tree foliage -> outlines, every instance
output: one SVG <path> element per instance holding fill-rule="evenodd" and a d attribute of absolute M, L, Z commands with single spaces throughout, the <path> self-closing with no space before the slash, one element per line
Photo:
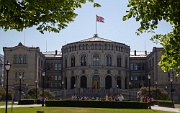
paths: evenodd
<path fill-rule="evenodd" d="M 36 88 L 32 88 L 28 90 L 28 98 L 35 99 L 36 97 Z M 44 97 L 48 99 L 54 99 L 55 97 L 55 95 L 51 92 L 48 90 L 44 90 Z M 42 98 L 42 93 L 43 93 L 38 87 L 37 90 L 37 96 L 38 98 Z"/>
<path fill-rule="evenodd" d="M 140 27 L 138 28 L 136 33 L 139 35 L 142 33 L 147 32 L 154 32 L 154 30 L 158 27 L 158 23 L 163 20 L 171 24 L 172 26 L 172 31 L 166 34 L 157 34 L 152 37 L 151 40 L 158 42 L 162 45 L 164 49 L 162 53 L 161 61 L 159 62 L 159 66 L 161 66 L 162 70 L 166 71 L 175 70 L 178 76 L 180 73 L 180 26 L 179 27 L 180 19 L 180 15 L 179 17 L 180 11 L 180 0 L 129 0 L 128 7 L 130 8 L 127 12 L 127 13 L 123 18 L 124 21 L 131 18 L 135 18 L 136 20 L 140 22 Z"/>
<path fill-rule="evenodd" d="M 0 0 L 0 28 L 4 29 L 5 31 L 9 30 L 14 29 L 18 31 L 22 31 L 24 28 L 28 28 L 34 26 L 38 26 L 37 29 L 38 30 L 42 33 L 45 31 L 59 32 L 60 30 L 65 28 L 66 26 L 67 28 L 67 24 L 74 21 L 74 19 L 78 14 L 74 13 L 76 8 L 81 8 L 84 3 L 89 2 L 93 2 L 95 7 L 100 7 L 99 3 L 95 3 L 94 4 L 94 0 Z"/>
<path fill-rule="evenodd" d="M 0 86 L 0 97 L 4 96 L 6 93 L 5 89 L 4 88 Z"/>
<path fill-rule="evenodd" d="M 48 90 L 44 90 L 44 97 L 47 99 L 51 100 L 55 99 L 55 95 L 51 92 Z M 42 97 L 42 92 L 41 95 Z"/>
<path fill-rule="evenodd" d="M 170 99 L 169 95 L 168 94 L 165 90 L 161 88 L 157 88 L 157 99 L 156 97 L 156 88 L 152 87 L 150 89 L 151 98 L 152 98 L 160 100 L 166 100 Z M 149 89 L 147 87 L 143 87 L 139 90 L 141 91 L 141 95 L 144 96 L 149 96 Z"/>
<path fill-rule="evenodd" d="M 0 101 L 1 99 L 4 100 L 6 99 L 6 92 L 4 88 L 0 86 Z M 8 92 L 8 99 L 12 99 L 12 94 L 14 94 L 14 91 L 11 89 L 9 89 Z"/>
<path fill-rule="evenodd" d="M 28 90 L 28 98 L 35 99 L 36 99 L 36 88 L 32 88 Z M 37 99 L 40 95 L 40 92 L 42 92 L 38 89 L 40 88 L 37 88 Z"/>

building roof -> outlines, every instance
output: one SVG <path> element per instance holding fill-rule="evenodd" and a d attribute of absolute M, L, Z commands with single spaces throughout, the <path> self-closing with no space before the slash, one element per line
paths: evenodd
<path fill-rule="evenodd" d="M 150 52 L 144 51 L 131 51 L 130 53 L 130 57 L 145 57 L 150 54 Z"/>
<path fill-rule="evenodd" d="M 86 39 L 78 41 L 81 42 L 85 42 L 94 41 L 98 41 L 109 42 L 113 42 L 113 41 L 99 37 L 96 33 L 93 37 Z"/>
<path fill-rule="evenodd" d="M 45 52 L 41 53 L 44 54 L 45 57 L 62 57 L 62 52 L 60 51 L 47 51 L 49 52 Z"/>

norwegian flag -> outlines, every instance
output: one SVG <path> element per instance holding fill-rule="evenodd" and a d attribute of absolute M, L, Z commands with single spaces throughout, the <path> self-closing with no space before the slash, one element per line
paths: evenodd
<path fill-rule="evenodd" d="M 100 16 L 96 15 L 96 20 L 97 22 L 101 22 L 104 23 L 104 18 Z"/>

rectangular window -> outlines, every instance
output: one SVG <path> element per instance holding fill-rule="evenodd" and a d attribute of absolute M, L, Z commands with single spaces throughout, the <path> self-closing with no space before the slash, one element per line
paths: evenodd
<path fill-rule="evenodd" d="M 53 87 L 53 83 L 50 83 L 50 87 Z"/>
<path fill-rule="evenodd" d="M 139 63 L 138 66 L 138 70 L 141 70 L 141 63 Z"/>
<path fill-rule="evenodd" d="M 61 64 L 58 64 L 58 70 L 61 70 Z"/>
<path fill-rule="evenodd" d="M 58 64 L 55 64 L 55 70 L 58 70 Z"/>
<path fill-rule="evenodd" d="M 23 57 L 23 63 L 26 64 L 27 64 L 27 56 L 25 54 Z"/>
<path fill-rule="evenodd" d="M 133 81 L 133 76 L 131 76 L 131 81 Z"/>
<path fill-rule="evenodd" d="M 61 80 L 61 76 L 58 76 L 58 80 Z"/>
<path fill-rule="evenodd" d="M 130 70 L 133 70 L 134 69 L 134 65 L 132 64 L 130 64 Z"/>
<path fill-rule="evenodd" d="M 134 70 L 138 70 L 138 67 L 136 62 L 134 65 Z"/>
<path fill-rule="evenodd" d="M 55 83 L 55 87 L 57 87 L 57 83 Z"/>
<path fill-rule="evenodd" d="M 57 76 L 55 76 L 55 80 L 57 80 Z"/>
<path fill-rule="evenodd" d="M 17 64 L 17 55 L 14 55 L 14 64 Z"/>
<path fill-rule="evenodd" d="M 61 70 L 61 64 L 55 64 L 55 70 Z"/>
<path fill-rule="evenodd" d="M 134 80 L 137 80 L 137 76 L 134 76 Z"/>
<path fill-rule="evenodd" d="M 142 63 L 142 70 L 145 70 L 145 63 Z"/>
<path fill-rule="evenodd" d="M 18 64 L 21 64 L 22 62 L 22 57 L 23 56 L 19 55 L 18 62 Z"/>

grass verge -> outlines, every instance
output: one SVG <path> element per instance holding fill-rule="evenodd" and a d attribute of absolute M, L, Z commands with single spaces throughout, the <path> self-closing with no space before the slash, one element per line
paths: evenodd
<path fill-rule="evenodd" d="M 120 109 L 104 108 L 87 108 L 71 107 L 34 107 L 30 108 L 16 108 L 10 109 L 9 107 L 8 112 L 17 113 L 37 113 L 37 111 L 44 111 L 44 113 L 171 113 L 169 112 L 161 111 L 146 109 Z M 4 113 L 5 111 L 5 110 L 3 107 L 1 110 L 0 108 L 0 113 Z"/>

